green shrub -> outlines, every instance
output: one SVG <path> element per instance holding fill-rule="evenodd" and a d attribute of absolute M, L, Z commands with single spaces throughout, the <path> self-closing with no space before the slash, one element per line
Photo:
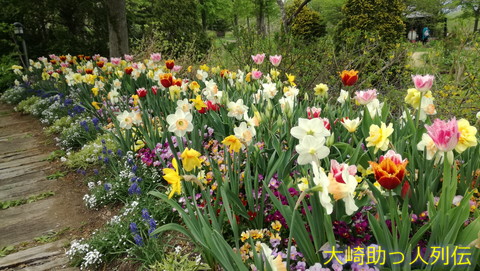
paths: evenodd
<path fill-rule="evenodd" d="M 325 35 L 326 31 L 326 27 L 321 18 L 320 13 L 312 9 L 306 5 L 302 9 L 296 16 L 291 24 L 290 29 L 291 33 L 295 36 L 300 38 L 304 40 L 312 40 Z M 291 17 L 301 4 L 304 1 L 300 0 L 296 0 L 291 4 L 286 7 L 287 18 Z"/>
<path fill-rule="evenodd" d="M 356 41 L 357 47 L 362 47 L 365 42 L 369 39 L 376 36 L 382 41 L 382 46 L 378 48 L 380 51 L 393 49 L 396 43 L 401 40 L 405 32 L 405 25 L 402 18 L 402 13 L 406 10 L 402 1 L 398 0 L 348 0 L 342 10 L 345 17 L 339 24 L 337 31 L 337 41 L 341 44 L 346 42 L 352 32 L 360 31 L 360 39 Z"/>
<path fill-rule="evenodd" d="M 66 165 L 70 168 L 76 169 L 80 168 L 85 169 L 95 164 L 102 163 L 98 160 L 98 156 L 102 153 L 103 148 L 106 147 L 107 149 L 114 150 L 118 149 L 115 143 L 110 134 L 104 134 L 106 135 L 101 135 L 95 140 L 90 142 L 85 145 L 79 150 L 75 152 L 71 152 L 66 161 Z M 101 143 L 105 142 L 105 144 Z"/>
<path fill-rule="evenodd" d="M 42 98 L 40 98 L 36 96 L 32 96 L 28 98 L 24 100 L 23 100 L 15 107 L 15 111 L 19 112 L 28 113 L 32 113 L 32 107 Z"/>

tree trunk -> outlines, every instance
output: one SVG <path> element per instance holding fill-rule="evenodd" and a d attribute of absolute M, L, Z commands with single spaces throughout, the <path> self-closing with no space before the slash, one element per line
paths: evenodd
<path fill-rule="evenodd" d="M 480 15 L 480 8 L 477 8 L 477 10 L 475 10 L 475 14 L 474 29 L 474 33 L 478 31 L 478 26 Z"/>
<path fill-rule="evenodd" d="M 265 36 L 266 34 L 265 15 L 266 11 L 265 10 L 265 4 L 264 0 L 257 0 L 258 7 L 257 14 L 257 31 L 259 35 Z"/>
<path fill-rule="evenodd" d="M 202 28 L 205 32 L 207 29 L 207 7 L 205 5 L 205 0 L 200 0 L 199 2 L 201 6 L 201 18 Z"/>
<path fill-rule="evenodd" d="M 107 15 L 109 34 L 109 51 L 110 57 L 120 57 L 129 52 L 128 37 L 128 33 L 126 15 L 125 4 L 125 0 L 106 0 L 107 10 Z"/>
<path fill-rule="evenodd" d="M 283 0 L 277 0 L 277 3 L 279 7 L 281 15 L 281 19 L 282 19 L 283 26 L 285 33 L 288 33 L 288 28 L 287 17 Z"/>

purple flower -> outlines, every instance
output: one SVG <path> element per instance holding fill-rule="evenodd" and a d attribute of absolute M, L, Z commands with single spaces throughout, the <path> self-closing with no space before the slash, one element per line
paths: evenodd
<path fill-rule="evenodd" d="M 133 184 L 132 182 L 132 184 L 128 190 L 128 192 L 130 195 L 137 194 L 141 194 L 141 189 L 135 181 Z"/>
<path fill-rule="evenodd" d="M 138 234 L 137 233 L 134 237 L 134 241 L 136 245 L 141 246 L 143 246 L 144 242 L 143 244 L 143 238 Z"/>
<path fill-rule="evenodd" d="M 136 223 L 133 222 L 129 224 L 131 225 L 129 226 L 130 230 L 133 234 L 138 233 L 138 227 Z"/>

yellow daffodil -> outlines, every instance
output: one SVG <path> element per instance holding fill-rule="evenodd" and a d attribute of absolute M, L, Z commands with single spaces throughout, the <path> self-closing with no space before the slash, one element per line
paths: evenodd
<path fill-rule="evenodd" d="M 180 99 L 181 89 L 182 88 L 176 85 L 174 85 L 169 87 L 169 91 L 171 100 L 173 100 Z"/>
<path fill-rule="evenodd" d="M 273 80 L 276 80 L 280 74 L 280 72 L 276 69 L 272 68 L 270 71 L 270 74 Z"/>
<path fill-rule="evenodd" d="M 176 159 L 173 159 L 172 162 L 174 169 L 168 168 L 164 168 L 163 171 L 163 177 L 167 182 L 167 183 L 171 185 L 171 190 L 168 196 L 170 200 L 176 192 L 179 196 L 180 195 L 182 190 L 181 179 L 182 177 L 179 175 L 178 166 Z"/>
<path fill-rule="evenodd" d="M 460 136 L 457 144 L 455 148 L 456 151 L 460 153 L 464 151 L 469 147 L 472 147 L 477 145 L 477 139 L 476 137 L 477 129 L 469 124 L 468 120 L 464 119 L 460 119 L 457 123 L 458 125 L 458 129 L 460 133 Z"/>
<path fill-rule="evenodd" d="M 132 97 L 134 106 L 137 106 L 139 100 L 139 96 L 135 94 L 135 95 L 130 96 Z"/>
<path fill-rule="evenodd" d="M 210 68 L 205 64 L 204 64 L 200 66 L 200 69 L 206 72 L 209 72 Z"/>
<path fill-rule="evenodd" d="M 200 95 L 197 95 L 195 99 L 190 99 L 190 100 L 193 104 L 196 110 L 201 110 L 202 108 L 206 108 L 207 106 L 202 100 Z"/>
<path fill-rule="evenodd" d="M 240 148 L 242 147 L 242 143 L 240 141 L 236 136 L 232 135 L 231 135 L 227 137 L 221 142 L 227 146 L 229 146 L 229 149 L 230 151 L 239 152 Z"/>
<path fill-rule="evenodd" d="M 291 86 L 296 86 L 295 81 L 294 83 L 295 77 L 295 76 L 291 74 L 286 74 L 288 82 L 289 82 Z"/>
<path fill-rule="evenodd" d="M 186 148 L 181 155 L 182 163 L 183 167 L 186 171 L 190 171 L 201 165 L 201 161 L 198 156 L 202 155 L 197 151 L 193 149 Z"/>
<path fill-rule="evenodd" d="M 404 100 L 405 100 L 406 103 L 410 105 L 414 108 L 416 109 L 419 108 L 420 104 L 420 102 L 421 92 L 414 88 L 411 88 L 407 90 L 407 95 Z M 427 98 L 429 98 L 433 100 L 432 92 L 430 91 L 426 91 L 423 96 Z"/>
<path fill-rule="evenodd" d="M 199 86 L 198 82 L 194 81 L 190 83 L 188 87 L 189 87 L 189 89 L 193 91 L 195 93 L 199 92 L 200 90 L 200 84 Z"/>
<path fill-rule="evenodd" d="M 142 140 L 137 140 L 134 145 L 134 151 L 136 152 L 144 147 L 145 147 L 145 142 Z"/>
<path fill-rule="evenodd" d="M 98 95 L 99 89 L 96 87 L 92 88 L 91 90 L 94 96 L 97 96 Z"/>
<path fill-rule="evenodd" d="M 328 87 L 326 84 L 321 83 L 321 84 L 316 85 L 314 89 L 315 93 L 315 95 L 324 97 L 327 96 L 329 88 Z"/>
<path fill-rule="evenodd" d="M 368 142 L 367 147 L 375 147 L 374 153 L 376 153 L 379 149 L 385 152 L 388 148 L 389 141 L 388 137 L 394 132 L 393 125 L 391 122 L 387 127 L 386 124 L 382 122 L 380 127 L 377 125 L 371 125 L 370 127 L 369 134 L 370 136 L 366 138 L 367 144 Z"/>
<path fill-rule="evenodd" d="M 100 108 L 101 103 L 99 103 L 94 101 L 91 103 L 93 107 L 97 110 L 101 109 Z"/>

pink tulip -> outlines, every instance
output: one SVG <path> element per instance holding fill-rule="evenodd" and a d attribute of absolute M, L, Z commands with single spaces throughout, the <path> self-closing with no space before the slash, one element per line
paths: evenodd
<path fill-rule="evenodd" d="M 181 70 L 182 68 L 182 66 L 177 65 L 173 65 L 175 66 L 170 70 L 173 72 L 177 72 Z"/>
<path fill-rule="evenodd" d="M 406 158 L 402 160 L 402 156 L 394 151 L 393 150 L 389 150 L 385 155 L 381 156 L 380 156 L 379 160 L 380 164 L 383 160 L 388 158 L 396 164 L 394 165 L 399 165 L 407 161 L 407 159 Z"/>
<path fill-rule="evenodd" d="M 370 90 L 362 91 L 357 91 L 356 90 L 354 99 L 360 104 L 365 105 L 369 103 L 374 100 L 377 96 L 377 90 L 375 89 L 368 89 Z"/>
<path fill-rule="evenodd" d="M 330 171 L 333 176 L 338 183 L 345 183 L 345 180 L 343 180 L 342 172 L 347 166 L 349 175 L 355 176 L 357 172 L 357 169 L 355 165 L 348 166 L 348 165 L 344 163 L 340 164 L 335 160 L 331 160 L 331 164 Z"/>
<path fill-rule="evenodd" d="M 434 142 L 436 146 L 440 151 L 445 152 L 452 151 L 456 146 L 459 140 L 460 134 L 456 118 L 455 117 L 449 121 L 443 121 L 437 118 L 432 125 L 425 125 L 429 136 L 431 137 Z"/>
<path fill-rule="evenodd" d="M 91 58 L 95 61 L 99 60 L 100 56 L 101 58 L 100 54 L 96 54 Z"/>
<path fill-rule="evenodd" d="M 263 54 L 258 54 L 254 56 L 254 55 L 251 56 L 254 62 L 258 65 L 262 64 L 264 60 L 265 56 L 264 52 Z"/>
<path fill-rule="evenodd" d="M 150 59 L 155 62 L 157 62 L 161 60 L 161 54 L 159 53 L 153 53 L 150 55 Z"/>
<path fill-rule="evenodd" d="M 269 59 L 272 65 L 276 67 L 279 66 L 282 59 L 282 56 L 280 55 L 275 55 L 273 56 L 269 56 Z"/>
<path fill-rule="evenodd" d="M 252 78 L 256 80 L 261 78 L 262 74 L 263 75 L 261 71 L 255 70 L 256 71 L 252 71 Z"/>
<path fill-rule="evenodd" d="M 129 61 L 133 61 L 134 57 L 131 55 L 125 54 L 124 57 L 125 60 L 131 62 Z"/>
<path fill-rule="evenodd" d="M 121 58 L 113 57 L 112 57 L 110 61 L 111 63 L 115 65 L 119 65 L 121 61 Z"/>
<path fill-rule="evenodd" d="M 433 84 L 434 76 L 432 75 L 424 75 L 426 76 L 418 75 L 412 75 L 412 79 L 414 83 L 416 89 L 421 92 L 425 92 L 431 89 L 431 88 Z"/>

